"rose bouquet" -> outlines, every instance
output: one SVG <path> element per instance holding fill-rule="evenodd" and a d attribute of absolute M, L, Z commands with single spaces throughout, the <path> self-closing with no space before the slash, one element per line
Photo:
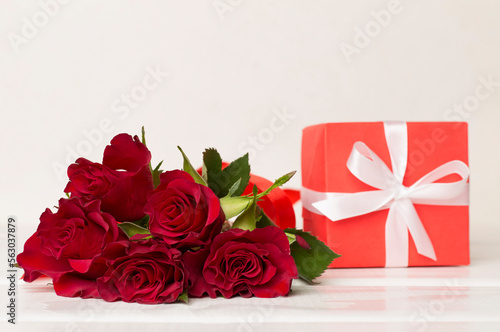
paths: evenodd
<path fill-rule="evenodd" d="M 188 297 L 221 296 L 228 298 L 238 295 L 245 297 L 274 297 L 287 295 L 290 291 L 292 279 L 300 277 L 309 282 L 321 274 L 337 255 L 309 233 L 292 228 L 295 221 L 291 202 L 279 187 L 288 181 L 294 173 L 289 173 L 279 178 L 273 183 L 249 173 L 248 154 L 228 164 L 223 163 L 216 149 L 207 149 L 203 155 L 203 167 L 196 171 L 180 147 L 184 162 L 182 170 L 161 171 L 161 162 L 153 169 L 151 165 L 151 154 L 147 147 L 143 130 L 142 139 L 125 134 L 116 135 L 105 149 L 102 164 L 80 158 L 68 168 L 69 181 L 65 189 L 68 198 L 61 198 L 55 213 L 48 209 L 42 213 L 37 231 L 25 242 L 24 250 L 16 259 L 25 272 L 23 280 L 30 282 L 43 275 L 50 277 L 56 293 L 61 296 L 89 298 L 150 304 L 187 301 Z"/>

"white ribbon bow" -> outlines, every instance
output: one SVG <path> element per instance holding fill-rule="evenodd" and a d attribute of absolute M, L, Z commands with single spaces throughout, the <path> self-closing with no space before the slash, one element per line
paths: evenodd
<path fill-rule="evenodd" d="M 417 213 L 413 204 L 438 205 L 468 205 L 468 185 L 469 169 L 466 164 L 458 160 L 448 162 L 428 173 L 410 187 L 405 187 L 402 182 L 406 171 L 408 156 L 408 147 L 407 126 L 405 122 L 384 122 L 385 134 L 392 165 L 392 172 L 380 158 L 363 142 L 356 142 L 347 162 L 347 167 L 354 176 L 363 182 L 379 190 L 354 193 L 346 193 L 318 192 L 303 187 L 301 197 L 305 208 L 318 214 L 322 214 L 333 221 L 354 217 L 385 209 L 389 209 L 385 230 L 386 260 L 386 267 L 408 266 L 408 230 L 412 237 L 418 253 L 436 261 L 436 255 L 431 241 Z M 458 174 L 462 180 L 450 183 L 433 183 L 449 174 Z"/>

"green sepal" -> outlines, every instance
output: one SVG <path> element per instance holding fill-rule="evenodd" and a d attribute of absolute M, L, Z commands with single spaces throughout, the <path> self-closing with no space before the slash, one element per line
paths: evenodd
<path fill-rule="evenodd" d="M 119 224 L 118 223 L 118 227 L 122 229 L 126 234 L 129 238 L 130 238 L 138 234 L 143 234 L 150 235 L 150 233 L 148 229 L 137 225 L 137 224 L 130 222 L 124 222 Z"/>
<path fill-rule="evenodd" d="M 145 215 L 144 217 L 138 220 L 131 222 L 132 223 L 140 227 L 147 229 L 149 228 L 149 219 L 150 219 L 149 215 Z"/>
<path fill-rule="evenodd" d="M 245 230 L 249 230 L 251 231 L 255 229 L 257 221 L 256 215 L 257 199 L 257 188 L 254 184 L 253 190 L 253 194 L 252 201 L 248 207 L 238 216 L 233 224 L 232 228 L 237 228 Z"/>
<path fill-rule="evenodd" d="M 253 200 L 253 197 L 240 196 L 232 197 L 227 196 L 220 199 L 220 203 L 221 207 L 224 212 L 226 219 L 232 218 L 238 215 L 246 209 L 250 205 Z"/>
<path fill-rule="evenodd" d="M 194 181 L 199 184 L 207 186 L 207 184 L 205 181 L 198 173 L 194 168 L 188 158 L 180 147 L 179 145 L 178 148 L 180 151 L 183 157 L 183 170 L 191 175 Z"/>
<path fill-rule="evenodd" d="M 202 172 L 201 176 L 204 181 L 207 182 L 208 178 L 207 174 L 207 170 L 205 164 L 203 164 L 202 167 Z"/>
<path fill-rule="evenodd" d="M 141 128 L 141 142 L 146 146 L 147 146 L 146 142 L 145 133 L 145 128 L 143 125 Z"/>
<path fill-rule="evenodd" d="M 232 185 L 228 192 L 227 196 L 231 197 L 234 196 L 240 185 L 242 179 L 240 178 Z"/>
<path fill-rule="evenodd" d="M 296 241 L 296 235 L 294 234 L 286 233 L 285 231 L 285 234 L 287 237 L 290 245 Z"/>
<path fill-rule="evenodd" d="M 268 194 L 274 189 L 281 186 L 287 182 L 295 175 L 296 171 L 292 171 L 282 176 L 275 180 L 273 184 L 268 188 L 264 191 L 257 195 L 257 198 L 261 198 L 266 195 Z"/>
<path fill-rule="evenodd" d="M 163 162 L 163 159 L 156 167 L 156 168 L 151 171 L 152 175 L 153 182 L 154 188 L 158 187 L 161 181 L 160 179 L 160 175 L 164 172 L 160 168 Z"/>
<path fill-rule="evenodd" d="M 321 275 L 325 271 L 332 261 L 340 256 L 332 251 L 329 247 L 308 232 L 291 228 L 284 229 L 286 234 L 294 234 L 301 237 L 310 245 L 309 249 L 304 248 L 295 241 L 290 244 L 291 254 L 295 261 L 299 275 L 299 277 L 309 283 L 313 283 L 313 280 Z"/>
<path fill-rule="evenodd" d="M 256 225 L 257 228 L 263 228 L 269 226 L 276 226 L 270 218 L 257 206 L 257 210 L 260 210 L 260 212 Z"/>
<path fill-rule="evenodd" d="M 141 140 L 142 144 L 147 147 L 145 133 L 145 128 L 143 125 L 141 128 Z M 151 160 L 148 165 L 151 172 L 152 174 L 153 170 L 151 164 Z"/>
<path fill-rule="evenodd" d="M 183 293 L 178 296 L 177 301 L 183 302 L 187 304 L 189 303 L 188 291 L 187 290 L 183 292 Z"/>

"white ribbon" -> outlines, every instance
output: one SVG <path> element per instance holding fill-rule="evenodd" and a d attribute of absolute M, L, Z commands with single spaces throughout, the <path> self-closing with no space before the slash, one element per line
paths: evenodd
<path fill-rule="evenodd" d="M 381 210 L 389 209 L 385 230 L 386 267 L 408 266 L 408 231 L 411 235 L 418 253 L 436 261 L 436 255 L 431 241 L 417 213 L 413 204 L 438 205 L 468 205 L 469 183 L 468 185 L 469 167 L 461 161 L 456 160 L 448 162 L 433 170 L 409 187 L 403 186 L 403 179 L 406 171 L 408 156 L 408 147 L 407 126 L 405 122 L 384 122 L 385 135 L 390 155 L 392 166 L 392 172 L 382 160 L 363 142 L 356 142 L 347 162 L 347 167 L 354 176 L 363 182 L 380 190 L 352 193 L 317 192 L 303 187 L 301 197 L 305 208 L 315 213 L 325 215 L 329 220 L 336 221 L 362 215 Z M 433 183 L 449 174 L 458 174 L 462 180 L 450 183 Z"/>

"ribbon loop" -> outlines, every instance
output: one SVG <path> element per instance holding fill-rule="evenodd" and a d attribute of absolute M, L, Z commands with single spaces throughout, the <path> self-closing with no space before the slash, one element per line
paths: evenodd
<path fill-rule="evenodd" d="M 341 220 L 373 212 L 384 208 L 392 199 L 392 193 L 389 191 L 381 191 L 368 191 L 364 192 L 343 194 L 344 195 L 331 196 L 323 200 L 312 203 L 312 206 L 333 221 Z"/>
<path fill-rule="evenodd" d="M 347 167 L 353 175 L 365 183 L 377 189 L 391 189 L 397 181 L 394 175 L 383 161 L 363 142 L 355 142 L 352 151 L 347 163 Z"/>

